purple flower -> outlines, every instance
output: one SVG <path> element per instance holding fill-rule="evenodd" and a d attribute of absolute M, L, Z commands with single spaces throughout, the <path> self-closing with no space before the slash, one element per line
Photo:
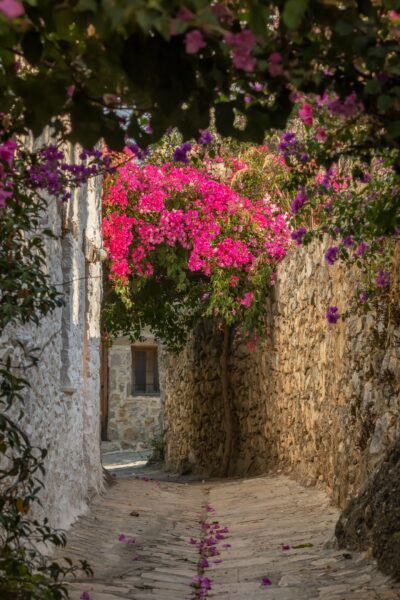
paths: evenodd
<path fill-rule="evenodd" d="M 308 162 L 310 158 L 309 154 L 305 152 L 304 152 L 300 154 L 300 161 L 304 163 Z"/>
<path fill-rule="evenodd" d="M 206 145 L 210 143 L 213 139 L 213 136 L 211 132 L 207 130 L 204 130 L 201 134 L 200 139 L 199 137 L 198 143 L 202 145 Z"/>
<path fill-rule="evenodd" d="M 366 291 L 362 291 L 359 295 L 359 301 L 362 305 L 363 304 L 368 300 L 369 296 L 367 292 Z"/>
<path fill-rule="evenodd" d="M 355 243 L 353 238 L 351 237 L 353 236 L 344 236 L 342 239 L 343 245 L 347 248 L 352 247 L 354 244 Z"/>
<path fill-rule="evenodd" d="M 80 597 L 80 600 L 91 600 L 90 594 L 87 592 L 83 592 Z"/>
<path fill-rule="evenodd" d="M 363 172 L 360 178 L 363 183 L 369 183 L 371 179 L 371 174 L 367 172 Z"/>
<path fill-rule="evenodd" d="M 225 543 L 227 544 L 223 544 L 222 547 L 226 549 L 231 547 L 231 544 Z"/>
<path fill-rule="evenodd" d="M 296 230 L 291 233 L 291 238 L 295 241 L 297 245 L 301 245 L 303 240 L 303 238 L 307 232 L 307 229 L 304 227 L 300 227 L 300 228 Z"/>
<path fill-rule="evenodd" d="M 124 542 L 126 538 L 127 537 L 123 534 L 119 534 L 118 539 L 119 542 Z"/>
<path fill-rule="evenodd" d="M 361 242 L 357 247 L 354 252 L 354 255 L 357 257 L 364 256 L 367 251 L 369 247 L 367 243 L 363 242 Z"/>
<path fill-rule="evenodd" d="M 298 194 L 296 196 L 293 200 L 291 205 L 291 209 L 294 214 L 296 214 L 300 209 L 307 201 L 308 200 L 308 196 L 307 192 L 303 190 L 299 190 Z"/>
<path fill-rule="evenodd" d="M 335 246 L 331 246 L 333 247 L 329 247 L 325 253 L 325 260 L 329 265 L 333 265 L 335 263 L 338 258 L 339 252 L 339 248 Z"/>
<path fill-rule="evenodd" d="M 331 324 L 336 324 L 340 317 L 340 315 L 338 311 L 338 307 L 334 306 L 329 306 L 326 313 L 326 317 L 327 321 Z"/>
<path fill-rule="evenodd" d="M 175 162 L 179 162 L 188 163 L 189 161 L 188 156 L 187 158 L 187 153 L 191 150 L 192 146 L 189 142 L 185 142 L 180 146 L 176 148 L 173 154 L 173 158 Z"/>
<path fill-rule="evenodd" d="M 268 586 L 272 585 L 272 582 L 269 577 L 264 576 L 262 579 L 262 585 L 264 586 Z"/>
<path fill-rule="evenodd" d="M 204 569 L 209 567 L 209 563 L 207 559 L 208 558 L 203 558 L 199 561 L 198 566 L 202 569 Z"/>
<path fill-rule="evenodd" d="M 376 274 L 375 281 L 377 286 L 381 288 L 385 288 L 389 286 L 390 284 L 390 273 L 387 271 L 382 270 L 384 269 L 379 268 Z"/>
<path fill-rule="evenodd" d="M 291 549 L 291 546 L 287 544 L 283 545 L 282 544 L 282 549 L 283 551 L 287 551 Z"/>
<path fill-rule="evenodd" d="M 295 151 L 297 144 L 296 138 L 296 134 L 291 132 L 287 132 L 281 136 L 280 142 L 278 146 L 279 149 L 285 157 L 290 155 Z"/>
<path fill-rule="evenodd" d="M 11 166 L 17 146 L 16 142 L 12 139 L 9 139 L 0 145 L 0 160 L 7 162 L 10 166 Z"/>

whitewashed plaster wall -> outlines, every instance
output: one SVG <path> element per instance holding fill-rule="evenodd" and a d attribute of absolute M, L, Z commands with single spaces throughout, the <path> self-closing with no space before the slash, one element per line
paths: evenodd
<path fill-rule="evenodd" d="M 48 254 L 47 261 L 51 281 L 63 292 L 65 305 L 41 320 L 40 325 L 6 329 L 0 341 L 1 355 L 10 354 L 16 358 L 17 341 L 28 347 L 40 347 L 40 362 L 38 368 L 32 368 L 25 372 L 31 386 L 25 401 L 23 427 L 28 434 L 32 444 L 49 450 L 45 462 L 46 473 L 44 479 L 45 487 L 41 495 L 43 508 L 36 508 L 35 517 L 41 512 L 46 515 L 53 526 L 66 528 L 87 508 L 89 499 L 101 490 L 103 482 L 100 452 L 100 346 L 101 266 L 97 249 L 101 249 L 101 181 L 92 179 L 88 184 L 75 193 L 69 202 L 63 206 L 53 199 L 49 199 L 47 212 L 43 217 L 43 225 L 49 227 L 56 237 L 47 243 Z M 71 147 L 70 152 L 72 161 L 79 150 Z"/>

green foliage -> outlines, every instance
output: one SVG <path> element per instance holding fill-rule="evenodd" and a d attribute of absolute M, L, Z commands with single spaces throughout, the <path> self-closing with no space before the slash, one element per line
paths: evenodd
<path fill-rule="evenodd" d="M 38 136 L 52 118 L 56 130 L 87 147 L 92 146 L 102 137 L 112 149 L 122 149 L 126 130 L 142 146 L 155 142 L 171 127 L 178 127 L 185 139 L 197 135 L 199 130 L 208 126 L 209 108 L 216 107 L 216 127 L 221 134 L 261 143 L 265 130 L 284 126 L 291 112 L 290 89 L 319 93 L 329 90 L 345 97 L 354 92 L 363 103 L 365 112 L 375 125 L 372 143 L 374 147 L 397 146 L 400 140 L 399 61 L 398 17 L 388 11 L 400 8 L 399 0 L 388 0 L 384 5 L 367 0 L 341 3 L 322 0 L 275 0 L 242 0 L 220 4 L 224 14 L 220 17 L 213 4 L 205 0 L 171 0 L 102 2 L 94 0 L 82 0 L 72 3 L 56 0 L 31 0 L 24 3 L 26 15 L 11 22 L 0 16 L 0 93 L 2 112 L 13 115 L 15 128 L 20 131 L 30 129 Z M 225 35 L 249 27 L 258 37 L 252 51 L 257 63 L 251 71 L 235 68 Z M 194 29 L 203 33 L 206 45 L 201 51 L 188 55 L 185 46 L 185 35 Z M 282 57 L 283 72 L 279 76 L 271 72 L 267 57 L 278 52 Z M 265 88 L 254 93 L 248 84 L 261 81 Z M 235 127 L 236 114 L 244 116 L 245 123 L 242 129 Z M 143 128 L 143 117 L 152 121 L 152 131 Z M 120 123 L 120 110 L 124 111 L 127 122 Z M 245 104 L 244 97 L 251 92 L 251 104 Z M 15 55 L 22 57 L 18 69 L 15 65 Z M 70 117 L 71 129 L 66 125 L 65 114 Z M 183 18 L 178 11 L 183 8 L 187 11 Z"/>
<path fill-rule="evenodd" d="M 162 462 L 164 458 L 164 448 L 163 441 L 162 437 L 154 437 L 150 442 L 152 450 L 152 454 L 149 460 L 149 464 Z"/>

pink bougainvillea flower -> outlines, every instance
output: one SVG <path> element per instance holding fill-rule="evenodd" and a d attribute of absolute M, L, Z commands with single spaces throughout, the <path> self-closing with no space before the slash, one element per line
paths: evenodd
<path fill-rule="evenodd" d="M 253 71 L 257 60 L 250 54 L 256 42 L 256 38 L 250 29 L 245 29 L 238 33 L 229 33 L 225 36 L 225 40 L 228 45 L 232 46 L 232 59 L 234 66 L 238 69 L 250 72 Z"/>
<path fill-rule="evenodd" d="M 126 538 L 125 534 L 119 534 L 118 539 L 119 542 L 123 542 L 127 539 Z"/>
<path fill-rule="evenodd" d="M 75 85 L 71 85 L 67 87 L 67 96 L 71 99 L 75 91 L 76 87 Z"/>
<path fill-rule="evenodd" d="M 132 545 L 136 543 L 136 538 L 132 537 L 131 537 L 127 539 L 127 543 L 128 545 Z"/>
<path fill-rule="evenodd" d="M 243 70 L 249 72 L 253 71 L 256 63 L 256 58 L 252 57 L 249 51 L 242 48 L 237 48 L 233 50 L 232 58 L 234 66 L 238 69 Z"/>
<path fill-rule="evenodd" d="M 91 596 L 90 596 L 89 592 L 83 592 L 80 597 L 80 600 L 91 600 Z"/>
<path fill-rule="evenodd" d="M 13 160 L 15 151 L 17 147 L 16 143 L 13 139 L 9 139 L 0 145 L 0 160 L 7 162 L 11 167 Z"/>
<path fill-rule="evenodd" d="M 23 4 L 17 0 L 0 0 L 0 12 L 4 14 L 7 19 L 13 19 L 23 15 L 25 11 Z"/>
<path fill-rule="evenodd" d="M 309 103 L 305 102 L 301 107 L 299 111 L 299 115 L 301 119 L 305 125 L 312 125 L 313 123 L 313 109 L 311 105 Z"/>
<path fill-rule="evenodd" d="M 262 585 L 264 586 L 268 586 L 272 585 L 272 582 L 269 577 L 264 576 L 262 579 Z"/>
<path fill-rule="evenodd" d="M 191 54 L 195 54 L 202 48 L 207 47 L 205 42 L 201 31 L 197 30 L 193 30 L 188 32 L 185 37 L 185 41 L 186 53 Z"/>
<path fill-rule="evenodd" d="M 316 129 L 316 138 L 318 142 L 323 142 L 327 139 L 327 135 L 324 129 L 320 127 Z"/>
<path fill-rule="evenodd" d="M 226 543 L 221 546 L 226 549 L 231 547 L 231 544 Z"/>
<path fill-rule="evenodd" d="M 256 339 L 253 339 L 246 342 L 246 348 L 248 352 L 252 352 L 254 349 L 256 345 L 257 341 Z"/>
<path fill-rule="evenodd" d="M 279 52 L 274 52 L 269 56 L 268 60 L 269 68 L 268 66 L 270 77 L 275 77 L 279 76 L 283 74 L 282 56 Z"/>
<path fill-rule="evenodd" d="M 176 18 L 182 21 L 189 21 L 195 17 L 193 16 L 195 16 L 193 12 L 187 8 L 183 6 L 178 9 L 176 16 Z"/>
<path fill-rule="evenodd" d="M 247 292 L 244 296 L 244 297 L 240 299 L 240 304 L 244 305 L 244 306 L 248 307 L 253 303 L 254 297 L 254 293 L 252 292 Z"/>
<path fill-rule="evenodd" d="M 284 544 L 283 546 L 282 544 L 282 549 L 283 551 L 287 551 L 291 549 L 291 546 L 288 544 Z"/>
<path fill-rule="evenodd" d="M 392 20 L 400 20 L 400 14 L 395 10 L 390 10 L 387 14 L 388 17 Z"/>

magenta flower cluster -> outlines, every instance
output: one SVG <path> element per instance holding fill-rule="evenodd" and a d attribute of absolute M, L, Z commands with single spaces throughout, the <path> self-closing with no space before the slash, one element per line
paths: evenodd
<path fill-rule="evenodd" d="M 202 273 L 207 277 L 221 269 L 230 269 L 232 276 L 247 278 L 259 257 L 271 263 L 278 263 L 285 255 L 290 236 L 287 218 L 273 203 L 266 200 L 254 201 L 241 196 L 229 187 L 211 178 L 205 171 L 190 167 L 177 167 L 167 163 L 160 167 L 147 164 L 142 167 L 132 160 L 118 168 L 117 175 L 108 187 L 104 197 L 106 216 L 103 222 L 105 244 L 112 262 L 110 275 L 116 280 L 126 281 L 128 276 L 149 277 L 153 275 L 157 258 L 156 249 L 161 246 L 181 247 L 187 250 L 187 267 L 189 271 Z M 247 296 L 238 300 L 239 304 L 248 305 L 253 297 Z"/>
<path fill-rule="evenodd" d="M 229 531 L 228 527 L 222 527 L 217 520 L 209 518 L 201 519 L 200 523 L 202 534 L 200 539 L 190 538 L 189 543 L 196 546 L 199 552 L 198 573 L 192 579 L 192 586 L 194 589 L 193 598 L 207 598 L 212 588 L 212 581 L 207 573 L 213 564 L 217 564 L 223 561 L 217 558 L 220 554 L 219 546 L 224 549 L 230 548 L 230 544 L 225 542 L 221 544 L 226 538 Z M 205 508 L 206 513 L 215 513 L 214 509 L 208 504 Z"/>

